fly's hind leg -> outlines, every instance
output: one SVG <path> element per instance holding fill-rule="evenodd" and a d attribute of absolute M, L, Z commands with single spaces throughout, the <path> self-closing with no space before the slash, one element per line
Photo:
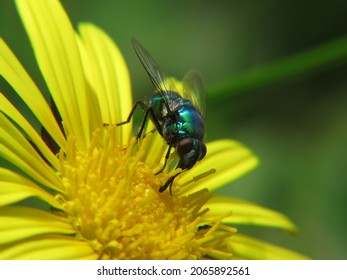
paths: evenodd
<path fill-rule="evenodd" d="M 120 126 L 126 124 L 130 122 L 137 107 L 140 105 L 140 107 L 141 107 L 143 111 L 147 111 L 148 110 L 148 106 L 141 100 L 140 100 L 136 102 L 133 107 L 128 116 L 127 120 L 124 121 L 116 124 L 116 126 Z"/>
<path fill-rule="evenodd" d="M 114 125 L 119 126 L 126 124 L 130 122 L 132 118 L 135 111 L 139 105 L 145 111 L 147 111 L 147 106 L 144 102 L 140 100 L 135 103 L 126 120 L 116 124 Z M 108 126 L 113 125 L 115 124 L 110 124 L 104 123 L 104 126 Z"/>
<path fill-rule="evenodd" d="M 140 138 L 144 130 L 148 117 L 150 117 L 161 136 L 162 134 L 162 129 L 160 124 L 157 118 L 154 113 L 153 109 L 147 105 L 144 101 L 140 100 L 134 104 L 134 105 L 128 116 L 128 118 L 124 121 L 116 124 L 116 126 L 119 126 L 124 125 L 130 122 L 136 109 L 137 109 L 139 105 L 141 108 L 145 113 L 145 115 L 142 122 L 138 133 L 136 137 L 138 139 Z M 104 124 L 104 126 L 107 126 L 111 124 L 109 124 Z"/>

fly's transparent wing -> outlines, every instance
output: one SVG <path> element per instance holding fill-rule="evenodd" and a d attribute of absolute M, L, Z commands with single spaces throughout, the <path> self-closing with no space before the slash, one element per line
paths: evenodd
<path fill-rule="evenodd" d="M 182 82 L 183 86 L 183 90 L 182 94 L 184 98 L 190 100 L 196 108 L 200 113 L 203 118 L 205 118 L 206 110 L 206 92 L 204 86 L 204 84 L 201 77 L 195 70 L 190 70 L 184 77 Z"/>
<path fill-rule="evenodd" d="M 156 62 L 152 57 L 145 49 L 137 40 L 133 39 L 132 42 L 136 53 L 140 61 L 147 73 L 150 79 L 155 87 L 156 91 L 158 91 L 164 99 L 164 101 L 168 106 L 168 99 L 164 92 L 173 91 L 178 92 L 175 88 L 174 82 L 169 78 L 167 78 L 165 74 L 160 68 Z"/>

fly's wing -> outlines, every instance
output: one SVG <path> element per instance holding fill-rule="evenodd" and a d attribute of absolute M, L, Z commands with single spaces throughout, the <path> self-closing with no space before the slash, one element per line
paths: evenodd
<path fill-rule="evenodd" d="M 167 108 L 170 108 L 167 96 L 166 97 L 165 92 L 172 91 L 176 91 L 174 83 L 168 78 L 160 68 L 156 62 L 140 43 L 134 39 L 132 41 L 134 49 L 140 61 L 147 73 L 155 88 L 162 96 Z"/>
<path fill-rule="evenodd" d="M 206 93 L 204 88 L 204 84 L 201 77 L 200 76 L 195 70 L 190 70 L 184 77 L 182 82 L 183 88 L 182 92 L 183 98 L 190 100 L 201 115 L 203 119 L 205 118 L 206 110 Z"/>

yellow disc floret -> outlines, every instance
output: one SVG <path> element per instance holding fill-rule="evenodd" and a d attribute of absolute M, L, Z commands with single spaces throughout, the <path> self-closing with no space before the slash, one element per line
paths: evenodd
<path fill-rule="evenodd" d="M 215 234 L 216 228 L 221 226 L 218 221 L 213 225 L 206 226 L 203 217 L 208 210 L 203 207 L 212 194 L 206 189 L 187 195 L 175 195 L 171 196 L 169 192 L 159 193 L 158 189 L 171 175 L 163 173 L 157 175 L 143 160 L 147 150 L 150 136 L 138 141 L 134 140 L 126 147 L 119 146 L 114 139 L 114 129 L 112 126 L 96 130 L 94 134 L 92 144 L 87 151 L 76 151 L 72 136 L 68 138 L 69 150 L 64 154 L 60 154 L 61 170 L 61 176 L 66 189 L 63 198 L 64 209 L 68 218 L 79 233 L 79 238 L 88 241 L 90 245 L 99 255 L 100 259 L 197 259 L 213 255 L 210 246 L 215 249 L 221 234 Z M 222 234 L 223 238 L 230 235 L 230 230 Z"/>

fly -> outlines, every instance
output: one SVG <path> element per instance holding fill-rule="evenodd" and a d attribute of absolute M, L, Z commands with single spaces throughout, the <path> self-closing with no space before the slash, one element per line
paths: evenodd
<path fill-rule="evenodd" d="M 147 101 L 140 100 L 135 103 L 126 121 L 117 124 L 117 126 L 129 123 L 136 109 L 140 106 L 144 110 L 145 114 L 137 135 L 137 139 L 141 137 L 148 119 L 151 119 L 157 130 L 164 139 L 168 145 L 168 149 L 166 153 L 163 167 L 156 173 L 156 175 L 162 172 L 165 168 L 172 149 L 175 149 L 180 159 L 176 167 L 181 169 L 182 171 L 170 177 L 164 185 L 159 188 L 159 192 L 163 192 L 169 187 L 171 195 L 172 191 L 171 188 L 175 178 L 180 174 L 185 171 L 192 168 L 196 163 L 204 158 L 206 154 L 206 147 L 204 143 L 205 129 L 205 124 L 204 120 L 205 112 L 205 94 L 202 80 L 196 71 L 191 71 L 186 74 L 182 82 L 182 89 L 177 90 L 173 81 L 166 77 L 155 61 L 141 45 L 139 42 L 133 39 L 133 45 L 136 53 L 139 59 L 155 88 L 155 94 Z"/>

